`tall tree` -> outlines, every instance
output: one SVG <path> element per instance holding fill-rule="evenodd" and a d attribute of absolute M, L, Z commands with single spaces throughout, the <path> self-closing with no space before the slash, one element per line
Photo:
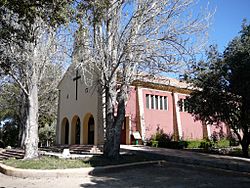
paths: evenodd
<path fill-rule="evenodd" d="M 44 76 L 44 69 L 49 60 L 48 53 L 55 50 L 53 41 L 54 41 L 55 32 L 54 28 L 65 21 L 68 18 L 66 14 L 71 1 L 64 0 L 62 1 L 58 0 L 54 1 L 47 0 L 37 1 L 25 0 L 15 1 L 1 0 L 0 13 L 0 74 L 9 75 L 18 85 L 21 89 L 24 101 L 22 111 L 25 122 L 24 126 L 25 138 L 24 142 L 25 154 L 25 159 L 33 158 L 38 156 L 38 87 L 39 80 Z"/>
<path fill-rule="evenodd" d="M 78 2 L 77 7 L 78 12 L 76 20 L 80 26 L 76 34 L 76 42 L 74 55 L 77 68 L 82 68 L 83 75 L 92 74 L 98 73 L 101 95 L 105 98 L 104 107 L 104 122 L 106 131 L 104 149 L 104 155 L 109 158 L 119 158 L 121 125 L 123 124 L 125 113 L 125 104 L 129 91 L 129 86 L 140 70 L 153 74 L 157 73 L 175 71 L 179 69 L 186 61 L 190 57 L 200 49 L 203 39 L 205 39 L 207 29 L 209 25 L 210 12 L 206 11 L 198 16 L 192 15 L 192 7 L 195 1 L 189 0 L 172 0 L 168 1 L 148 0 L 103 0 L 99 1 L 95 0 L 86 2 Z M 89 79 L 86 79 L 86 84 L 90 84 Z"/>
<path fill-rule="evenodd" d="M 215 47 L 212 46 L 208 54 L 208 62 L 199 62 L 194 68 L 194 74 L 192 75 L 190 80 L 194 87 L 199 89 L 193 91 L 187 101 L 190 107 L 190 112 L 198 119 L 211 124 L 215 122 L 223 122 L 231 128 L 237 136 L 242 147 L 243 155 L 248 158 L 248 150 L 250 142 L 250 86 L 250 25 L 248 25 L 244 21 L 240 36 L 236 37 L 230 42 L 223 55 L 220 55 Z"/>

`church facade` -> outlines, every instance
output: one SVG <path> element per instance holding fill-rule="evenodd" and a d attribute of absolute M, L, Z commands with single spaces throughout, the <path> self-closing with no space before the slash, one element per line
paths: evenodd
<path fill-rule="evenodd" d="M 126 103 L 126 113 L 124 122 L 122 127 L 121 138 L 121 144 L 133 144 L 135 139 L 139 135 L 142 142 L 149 140 L 152 135 L 158 130 L 163 130 L 163 132 L 173 136 L 175 140 L 181 139 L 186 140 L 194 140 L 208 138 L 215 134 L 227 134 L 228 130 L 226 126 L 218 126 L 206 125 L 200 121 L 195 121 L 193 117 L 188 112 L 188 108 L 185 104 L 185 98 L 190 94 L 190 90 L 187 84 L 172 78 L 159 77 L 155 78 L 142 78 L 134 81 L 130 87 L 130 91 L 128 99 Z M 56 140 L 57 144 L 69 145 L 74 144 L 99 145 L 104 143 L 104 132 L 105 128 L 102 121 L 102 98 L 99 93 L 97 88 L 94 84 L 90 87 L 85 84 L 84 79 L 78 71 L 68 71 L 65 74 L 58 87 L 60 92 L 58 106 L 58 121 L 56 131 Z M 178 101 L 181 101 L 180 106 Z"/>

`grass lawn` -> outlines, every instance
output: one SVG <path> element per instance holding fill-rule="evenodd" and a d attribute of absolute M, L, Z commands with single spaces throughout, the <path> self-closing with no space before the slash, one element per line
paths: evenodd
<path fill-rule="evenodd" d="M 36 159 L 28 160 L 12 159 L 4 160 L 3 163 L 9 166 L 16 167 L 14 168 L 31 169 L 60 169 L 73 168 L 94 167 L 99 166 L 114 165 L 127 163 L 138 162 L 154 160 L 158 160 L 155 158 L 149 157 L 151 156 L 132 154 L 134 155 L 122 155 L 120 159 L 118 160 L 111 160 L 107 159 L 102 156 L 96 156 L 86 159 L 60 159 L 56 157 L 54 157 L 42 156 Z"/>

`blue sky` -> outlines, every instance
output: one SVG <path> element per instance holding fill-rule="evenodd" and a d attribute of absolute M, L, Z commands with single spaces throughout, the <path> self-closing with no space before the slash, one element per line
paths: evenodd
<path fill-rule="evenodd" d="M 250 22 L 250 0 L 209 0 L 210 4 L 209 3 L 209 7 L 214 8 L 216 8 L 216 10 L 209 33 L 209 44 L 217 44 L 220 52 L 223 52 L 228 43 L 236 36 L 237 36 L 241 28 L 242 21 L 245 17 L 247 20 L 249 24 Z M 200 0 L 200 3 L 202 6 L 207 5 L 208 0 Z"/>

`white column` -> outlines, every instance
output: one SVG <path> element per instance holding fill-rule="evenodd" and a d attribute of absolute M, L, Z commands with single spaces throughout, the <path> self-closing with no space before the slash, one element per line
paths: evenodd
<path fill-rule="evenodd" d="M 80 129 L 80 144 L 83 144 L 83 135 L 84 137 L 83 131 L 84 123 L 84 119 L 81 119 L 83 120 L 79 122 L 81 122 Z"/>
<path fill-rule="evenodd" d="M 141 129 L 141 135 L 143 142 L 145 139 L 145 128 L 144 113 L 144 107 L 143 98 L 143 94 L 142 89 L 138 87 L 138 98 L 139 110 L 139 114 Z M 151 109 L 151 97 L 149 94 L 150 98 L 149 102 L 149 106 Z"/>
<path fill-rule="evenodd" d="M 180 115 L 180 111 L 178 103 L 178 94 L 176 93 L 174 93 L 174 98 L 175 104 L 173 105 L 175 105 L 177 120 L 177 124 L 179 136 L 179 139 L 181 139 L 183 135 L 182 134 L 182 128 Z"/>
<path fill-rule="evenodd" d="M 211 128 L 210 130 L 211 127 L 208 123 L 207 125 L 207 129 L 208 139 L 212 138 L 211 137 Z"/>
<path fill-rule="evenodd" d="M 69 138 L 68 143 L 69 145 L 73 143 L 71 142 L 72 132 L 72 122 L 69 122 L 69 135 L 68 140 Z"/>

